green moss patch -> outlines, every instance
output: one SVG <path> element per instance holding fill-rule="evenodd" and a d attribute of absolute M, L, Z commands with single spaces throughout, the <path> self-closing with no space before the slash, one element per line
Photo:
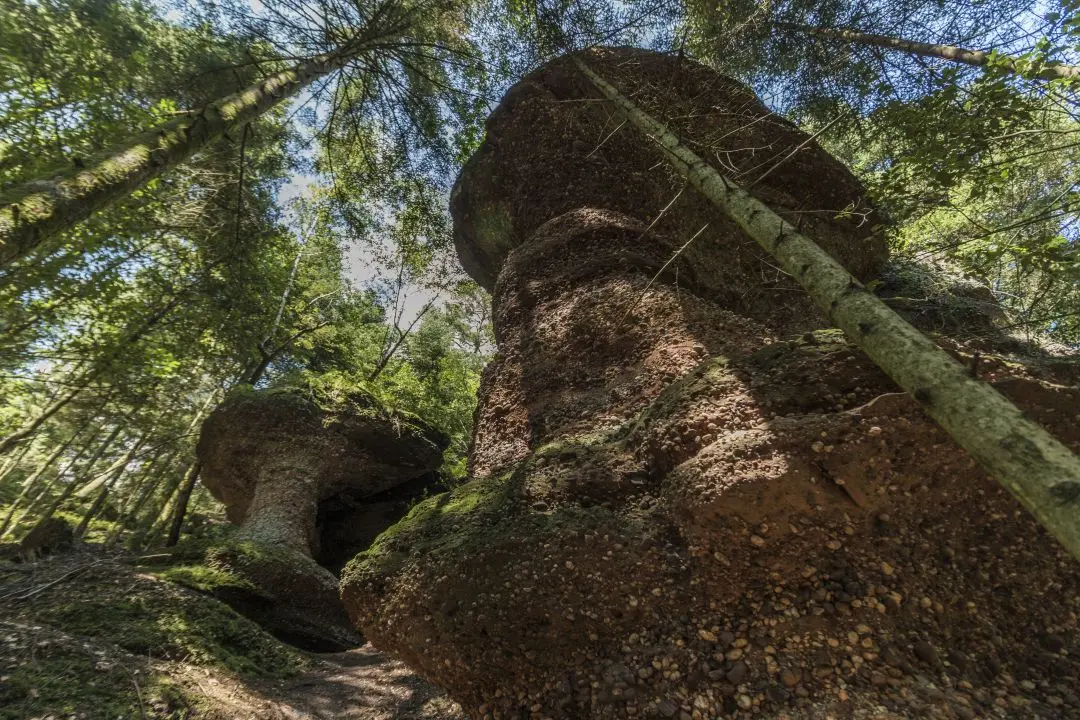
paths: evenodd
<path fill-rule="evenodd" d="M 305 664 L 301 655 L 273 638 L 257 625 L 214 598 L 148 576 L 141 576 L 126 588 L 104 583 L 98 588 L 80 590 L 78 601 L 64 602 L 59 598 L 43 606 L 35 615 L 34 619 L 73 634 L 101 639 L 135 654 L 214 667 L 238 673 L 262 676 L 286 676 L 294 674 Z M 166 572 L 190 587 L 207 587 L 240 581 L 212 568 L 179 567 Z"/>
<path fill-rule="evenodd" d="M 231 588 L 249 591 L 256 591 L 254 585 L 246 579 L 224 569 L 202 565 L 185 565 L 171 568 L 158 574 L 162 579 L 202 592 L 211 594 L 224 588 Z"/>
<path fill-rule="evenodd" d="M 191 716 L 191 704 L 180 690 L 159 674 L 146 675 L 123 663 L 86 652 L 72 651 L 66 647 L 44 645 L 39 647 L 0 681 L 0 720 L 18 720 L 43 717 L 123 718 L 139 716 L 157 718 L 185 718 Z"/>
<path fill-rule="evenodd" d="M 477 529 L 494 522 L 497 510 L 503 508 L 515 476 L 509 474 L 472 481 L 447 492 L 434 496 L 416 504 L 404 518 L 381 534 L 368 549 L 358 555 L 346 565 L 341 575 L 342 585 L 361 581 L 366 577 L 388 573 L 406 561 L 411 554 L 422 555 L 438 550 L 461 549 L 474 538 Z"/>

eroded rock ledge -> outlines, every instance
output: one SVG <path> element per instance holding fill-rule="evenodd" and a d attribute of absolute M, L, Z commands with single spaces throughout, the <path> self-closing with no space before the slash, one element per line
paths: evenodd
<path fill-rule="evenodd" d="M 498 355 L 484 374 L 471 459 L 472 483 L 422 503 L 347 567 L 342 597 L 363 634 L 450 691 L 474 718 L 777 717 L 1080 717 L 1079 567 L 873 364 L 836 334 L 740 232 L 675 179 L 645 140 L 623 127 L 566 60 L 558 60 L 515 85 L 488 122 L 488 138 L 460 177 L 452 203 L 461 260 L 478 281 L 492 287 Z M 807 138 L 767 113 L 746 89 L 695 64 L 640 51 L 600 49 L 587 62 L 639 102 L 662 113 L 700 151 L 750 180 Z M 882 268 L 885 246 L 870 233 L 857 181 L 812 142 L 753 189 L 796 218 L 835 255 L 866 278 Z M 984 344 L 980 372 L 1070 446 L 1080 448 L 1078 372 L 1072 363 L 1018 362 L 990 354 Z M 969 357 L 965 340 L 941 338 L 951 353 Z M 708 229 L 665 268 L 665 264 L 702 226 Z"/>

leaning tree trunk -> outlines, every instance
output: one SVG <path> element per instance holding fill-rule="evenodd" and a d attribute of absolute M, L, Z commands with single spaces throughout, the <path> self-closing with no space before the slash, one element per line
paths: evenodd
<path fill-rule="evenodd" d="M 793 23 L 777 22 L 779 28 L 847 42 L 869 45 L 911 53 L 927 57 L 942 59 L 977 67 L 986 67 L 991 64 L 991 52 L 972 50 L 950 45 L 926 43 L 888 36 L 864 32 L 848 28 L 825 28 Z M 1080 67 L 1059 63 L 1051 63 L 1037 70 L 1036 76 L 1045 80 L 1068 79 L 1080 79 Z M 998 55 L 994 64 L 1012 74 L 1020 74 L 1024 71 L 1017 59 L 1006 56 Z"/>
<path fill-rule="evenodd" d="M 76 454 L 62 469 L 58 470 L 52 479 L 44 485 L 38 493 L 28 505 L 22 509 L 18 516 L 10 523 L 9 530 L 18 526 L 26 517 L 32 517 L 41 504 L 55 487 L 58 481 L 70 470 L 76 466 L 81 458 L 90 448 L 92 444 L 97 438 L 96 433 L 89 441 L 82 446 Z M 7 533 L 0 534 L 0 540 Z"/>
<path fill-rule="evenodd" d="M 0 483 L 3 483 L 4 479 L 17 468 L 25 457 L 33 447 L 33 443 L 27 443 L 20 451 L 13 456 L 9 457 L 0 469 Z"/>
<path fill-rule="evenodd" d="M 83 481 L 89 477 L 95 465 L 100 458 L 111 446 L 122 430 L 122 426 L 118 424 L 101 444 L 84 466 L 82 470 L 49 505 L 38 520 L 39 524 L 45 520 L 51 518 L 54 514 L 73 493 L 81 487 Z"/>
<path fill-rule="evenodd" d="M 93 491 L 94 485 L 101 478 L 100 490 L 89 508 L 85 513 L 75 532 L 75 537 L 81 539 L 88 529 L 90 523 L 102 509 L 113 487 L 123 475 L 129 463 L 134 459 L 144 443 L 149 433 L 144 433 L 131 447 L 123 457 L 112 465 L 85 487 L 80 490 L 78 494 L 82 496 Z"/>
<path fill-rule="evenodd" d="M 110 545 L 117 540 L 124 531 L 130 528 L 139 531 L 138 516 L 146 503 L 159 487 L 164 473 L 161 466 L 167 467 L 175 459 L 176 451 L 165 455 L 165 459 L 161 460 L 163 453 L 159 453 L 146 462 L 148 466 L 146 476 L 143 481 L 136 490 L 137 494 L 130 507 L 123 511 L 106 538 L 106 545 Z M 147 521 L 142 525 L 149 525 L 153 518 Z"/>
<path fill-rule="evenodd" d="M 173 547 L 179 542 L 181 531 L 191 496 L 198 480 L 201 469 L 201 463 L 195 460 L 189 467 L 182 480 L 178 492 L 175 507 L 171 519 L 169 532 L 165 542 L 165 547 Z"/>
<path fill-rule="evenodd" d="M 36 488 L 37 484 L 45 474 L 78 437 L 79 433 L 75 432 L 68 440 L 57 447 L 23 483 L 21 491 L 12 502 L 0 526 L 0 539 L 6 536 L 16 512 L 21 505 L 23 500 Z"/>
<path fill-rule="evenodd" d="M 799 282 L 822 311 L 886 373 L 999 482 L 1015 495 L 1072 554 L 1080 559 L 1080 458 L 1024 415 L 1013 403 L 982 381 L 888 307 L 818 245 L 745 190 L 730 181 L 682 143 L 679 138 L 577 58 L 576 66 L 634 127 L 658 143 L 663 154 L 687 181 L 733 220 Z"/>
<path fill-rule="evenodd" d="M 196 285 L 192 283 L 179 291 L 164 305 L 156 310 L 138 327 L 126 337 L 116 343 L 115 347 L 96 360 L 96 365 L 79 378 L 75 387 L 65 395 L 55 400 L 37 416 L 16 431 L 0 440 L 0 455 L 34 435 L 43 424 L 71 402 L 102 374 L 107 368 L 108 362 L 129 349 L 131 345 L 140 340 L 174 310 Z"/>
<path fill-rule="evenodd" d="M 97 373 L 83 377 L 82 382 L 64 395 L 53 402 L 34 418 L 18 430 L 0 440 L 0 454 L 4 453 L 33 435 L 41 426 L 58 412 L 69 404 L 87 388 Z"/>
<path fill-rule="evenodd" d="M 353 38 L 343 47 L 300 64 L 207 105 L 197 112 L 175 119 L 144 133 L 134 136 L 76 168 L 50 178 L 35 178 L 0 196 L 0 267 L 5 266 L 39 247 L 51 237 L 73 226 L 98 210 L 131 193 L 165 171 L 182 163 L 211 142 L 252 121 L 318 79 L 340 68 L 358 53 L 392 37 L 380 28 L 370 28 L 365 36 Z"/>

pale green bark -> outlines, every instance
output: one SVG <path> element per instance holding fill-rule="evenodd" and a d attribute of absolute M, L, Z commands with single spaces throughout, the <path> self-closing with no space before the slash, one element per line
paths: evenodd
<path fill-rule="evenodd" d="M 997 480 L 1012 492 L 1073 555 L 1080 558 L 1080 459 L 1038 425 L 1024 418 L 1020 410 L 986 383 L 971 376 L 965 368 L 866 289 L 832 257 L 761 202 L 716 171 L 709 163 L 684 146 L 676 135 L 637 106 L 577 58 L 577 66 L 632 125 L 657 142 L 664 155 L 685 178 L 780 263 L 781 267 L 797 280 L 829 318 L 904 390 Z"/>
<path fill-rule="evenodd" d="M 990 62 L 991 52 L 966 49 L 951 45 L 926 43 L 864 32 L 848 28 L 825 28 L 789 23 L 778 22 L 776 27 L 853 43 L 865 44 L 912 53 L 922 56 L 948 60 L 977 67 L 986 67 Z M 1038 69 L 1038 77 L 1048 80 L 1061 79 L 1080 79 L 1080 67 L 1058 63 L 1052 63 Z M 1022 74 L 1022 64 L 1015 59 L 999 55 L 998 59 L 1004 69 L 1013 74 Z"/>

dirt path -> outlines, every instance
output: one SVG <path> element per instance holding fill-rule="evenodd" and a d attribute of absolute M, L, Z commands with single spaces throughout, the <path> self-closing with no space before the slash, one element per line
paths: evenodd
<path fill-rule="evenodd" d="M 456 704 L 445 697 L 442 692 L 420 678 L 399 662 L 390 658 L 369 645 L 346 652 L 319 656 L 314 667 L 300 677 L 276 683 L 248 684 L 244 688 L 252 718 L 303 720 L 455 720 L 465 717 Z"/>

